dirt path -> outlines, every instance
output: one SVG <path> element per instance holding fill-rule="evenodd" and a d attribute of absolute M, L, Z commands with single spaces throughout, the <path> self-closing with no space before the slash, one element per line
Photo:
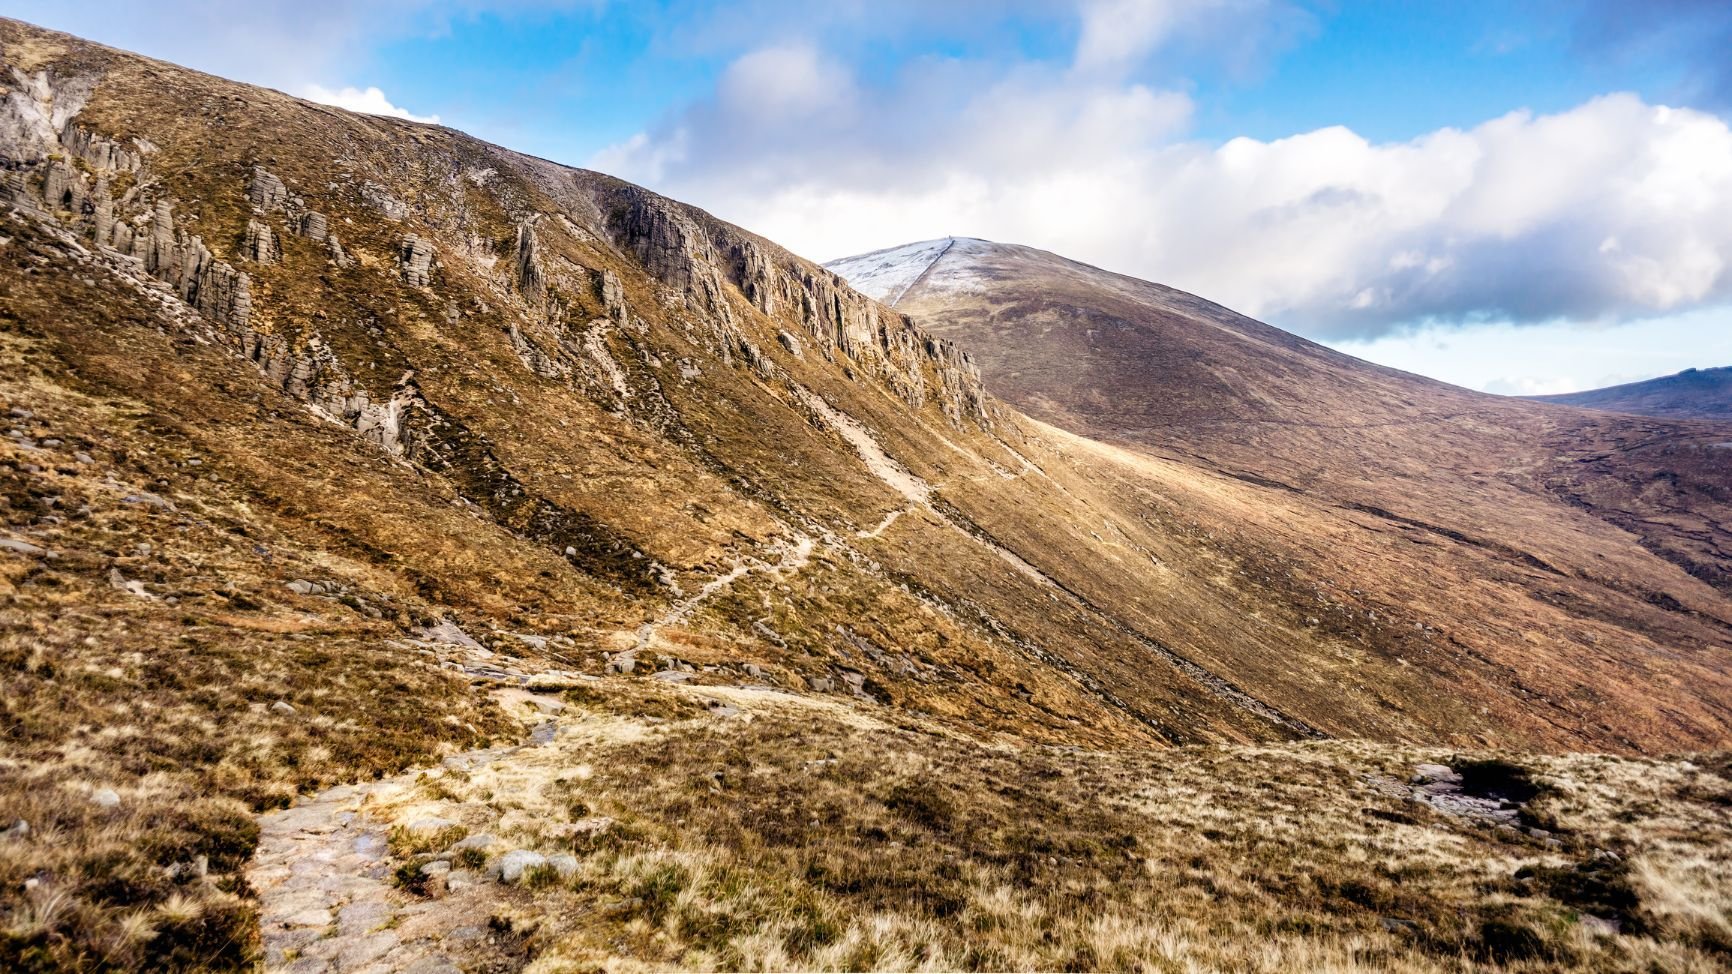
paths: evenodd
<path fill-rule="evenodd" d="M 259 894 L 265 970 L 313 974 L 339 972 L 426 974 L 458 974 L 460 960 L 490 947 L 484 912 L 476 915 L 449 900 L 434 901 L 410 897 L 393 886 L 389 863 L 389 824 L 367 814 L 368 808 L 412 787 L 417 772 L 378 782 L 335 787 L 284 810 L 260 817 L 261 839 L 247 878 Z M 504 748 L 470 752 L 453 759 L 469 763 L 492 762 L 519 749 Z"/>
<path fill-rule="evenodd" d="M 768 571 L 783 577 L 798 571 L 808 563 L 815 544 L 813 538 L 795 532 L 792 544 L 783 544 L 779 560 L 773 564 L 754 558 L 743 558 L 727 572 L 708 582 L 690 597 L 676 603 L 663 615 L 638 627 L 636 644 L 625 655 L 629 656 L 649 647 L 660 628 L 684 622 L 702 604 L 752 571 Z"/>
<path fill-rule="evenodd" d="M 518 894 L 498 876 L 509 849 L 532 849 L 545 821 L 525 808 L 551 779 L 588 775 L 588 764 L 611 747 L 628 744 L 668 727 L 649 718 L 563 712 L 550 719 L 544 713 L 565 708 L 553 697 L 524 690 L 516 680 L 539 675 L 529 672 L 498 680 L 493 695 L 505 708 L 533 727 L 524 744 L 473 750 L 449 756 L 436 767 L 414 769 L 381 781 L 332 788 L 260 817 L 261 838 L 246 877 L 259 896 L 265 971 L 301 974 L 457 974 L 464 969 L 494 969 L 520 962 L 511 934 L 496 929 L 488 920 Z M 392 856 L 392 833 L 399 828 L 411 835 L 449 832 L 482 845 L 488 868 L 441 872 L 436 896 L 418 896 L 399 888 L 394 872 L 403 859 Z M 815 710 L 868 727 L 882 726 L 846 702 L 759 687 L 708 686 L 667 688 L 705 701 L 703 720 L 751 720 L 756 712 L 781 708 Z M 483 793 L 514 796 L 506 804 L 460 798 L 438 783 L 455 781 L 478 786 Z M 442 646 L 441 654 L 461 659 L 474 651 Z M 539 674 L 579 680 L 563 670 Z M 809 552 L 809 546 L 797 546 L 789 553 Z"/>
<path fill-rule="evenodd" d="M 458 974 L 464 962 L 497 956 L 502 948 L 487 922 L 486 904 L 495 893 L 478 880 L 465 889 L 456 884 L 445 897 L 436 900 L 413 896 L 399 889 L 392 874 L 390 835 L 397 818 L 382 812 L 413 797 L 423 776 L 437 769 L 417 769 L 380 781 L 334 787 L 259 818 L 260 841 L 246 876 L 259 897 L 264 970 L 303 974 L 363 972 L 367 974 Z M 466 773 L 537 749 L 554 740 L 559 728 L 546 714 L 563 708 L 523 689 L 534 676 L 576 681 L 581 675 L 549 667 L 529 667 L 482 648 L 453 624 L 445 623 L 423 631 L 412 647 L 436 655 L 440 665 L 492 686 L 492 696 L 529 728 L 524 744 L 472 750 L 444 758 L 442 769 Z"/>

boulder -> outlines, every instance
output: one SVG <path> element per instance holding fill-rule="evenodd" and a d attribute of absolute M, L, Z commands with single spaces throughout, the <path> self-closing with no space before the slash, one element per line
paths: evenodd
<path fill-rule="evenodd" d="M 101 808 L 108 810 L 116 809 L 121 803 L 121 799 L 117 792 L 110 788 L 101 788 L 92 792 L 90 796 L 91 802 Z"/>
<path fill-rule="evenodd" d="M 487 833 L 477 833 L 463 839 L 451 846 L 451 851 L 456 851 L 472 849 L 486 850 L 499 842 L 495 837 Z"/>
<path fill-rule="evenodd" d="M 528 871 L 547 865 L 546 857 L 534 851 L 518 849 L 507 853 L 499 860 L 498 867 L 500 881 L 511 885 L 519 882 Z"/>
<path fill-rule="evenodd" d="M 46 554 L 46 550 L 36 545 L 14 539 L 0 538 L 0 550 L 30 557 L 38 557 Z"/>
<path fill-rule="evenodd" d="M 419 630 L 417 635 L 425 641 L 449 645 L 461 646 L 468 649 L 480 651 L 484 650 L 481 644 L 468 635 L 452 620 L 444 620 L 436 625 Z"/>
<path fill-rule="evenodd" d="M 1416 765 L 1413 783 L 1420 784 L 1438 783 L 1458 785 L 1462 782 L 1461 775 L 1448 766 L 1428 763 Z"/>

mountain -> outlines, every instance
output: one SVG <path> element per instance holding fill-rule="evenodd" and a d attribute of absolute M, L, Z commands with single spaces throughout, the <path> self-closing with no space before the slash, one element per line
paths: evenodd
<path fill-rule="evenodd" d="M 1554 644 L 1540 653 L 1578 676 L 1608 649 L 1595 638 L 1575 643 L 1564 616 L 1624 620 L 1619 624 L 1697 660 L 1723 659 L 1726 643 L 1732 451 L 1724 449 L 1731 427 L 1593 413 L 1482 395 L 1353 359 L 1182 292 L 1107 272 L 1034 249 L 967 238 L 910 245 L 833 263 L 830 267 L 972 354 L 989 389 L 1037 420 L 1112 444 L 1171 470 L 1207 470 L 1256 492 L 1249 509 L 1270 514 L 1221 514 L 1278 564 L 1361 594 L 1367 612 L 1448 633 L 1448 651 L 1425 653 L 1391 645 L 1384 651 L 1420 667 L 1451 667 L 1469 660 L 1525 670 L 1539 644 L 1560 637 L 1574 645 Z M 1600 695 L 1610 684 L 1596 678 L 1569 690 L 1536 688 L 1525 671 L 1516 679 L 1537 701 Z"/>
<path fill-rule="evenodd" d="M 1037 420 L 1145 453 L 1193 464 L 1314 501 L 1358 520 L 1371 515 L 1393 531 L 1421 531 L 1464 554 L 1463 546 L 1494 552 L 1552 577 L 1603 582 L 1652 602 L 1668 599 L 1649 583 L 1677 575 L 1644 556 L 1655 555 L 1717 590 L 1716 602 L 1728 592 L 1728 490 L 1732 456 L 1722 445 L 1732 429 L 1559 409 L 1469 391 L 1357 360 L 1180 291 L 1111 273 L 1030 248 L 966 238 L 909 245 L 832 263 L 832 268 L 973 354 L 990 389 Z"/>
<path fill-rule="evenodd" d="M 1673 375 L 1610 387 L 1573 393 L 1528 397 L 1535 400 L 1619 413 L 1686 419 L 1703 419 L 1732 423 L 1732 366 L 1703 369 L 1689 369 Z"/>
<path fill-rule="evenodd" d="M 1059 417 L 998 380 L 1001 349 L 967 350 L 763 238 L 645 189 L 418 123 L 355 114 L 0 20 L 0 361 L 0 671 L 0 817 L 0 966 L 9 969 L 344 969 L 1070 967 L 1194 964 L 1394 963 L 1421 942 L 1427 957 L 1505 960 L 1573 947 L 1577 867 L 1652 907 L 1597 907 L 1607 923 L 1647 924 L 1634 952 L 1708 966 L 1718 932 L 1590 852 L 1651 841 L 1643 875 L 1674 882 L 1720 852 L 1721 764 L 1610 758 L 1493 757 L 1487 748 L 1656 755 L 1732 741 L 1732 668 L 1712 451 L 1589 414 L 1536 404 L 1452 418 L 1441 386 L 1405 407 L 1434 431 L 1465 424 L 1474 437 L 1418 444 L 1374 398 L 1420 387 L 1191 299 L 1161 298 L 1190 402 L 1131 385 Z M 1100 429 L 1113 400 L 1171 422 L 1180 451 Z M 1563 870 L 1510 907 L 1484 885 L 1541 852 Z M 1282 396 L 1314 396 L 1333 425 L 1281 430 Z M 1352 468 L 1337 440 L 1376 460 L 1382 438 L 1419 452 L 1398 469 Z M 1604 456 L 1540 455 L 1538 445 L 1593 429 Z M 1157 288 L 1120 278 L 1124 334 Z M 1524 451 L 1497 443 L 1493 416 L 1529 416 Z M 1086 297 L 1054 273 L 1047 299 L 1066 322 Z M 1070 373 L 1116 375 L 1083 333 Z M 1442 844 L 1463 850 L 1442 866 L 1382 866 Z M 1181 950 L 1155 916 L 1199 930 Z M 1311 485 L 1364 484 L 1351 503 Z"/>

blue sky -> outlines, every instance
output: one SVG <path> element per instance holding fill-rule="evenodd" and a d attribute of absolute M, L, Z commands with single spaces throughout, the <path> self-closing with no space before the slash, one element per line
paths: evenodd
<path fill-rule="evenodd" d="M 374 4 L 184 1 L 0 2 L 5 13 L 209 71 L 363 109 L 423 116 L 550 159 L 603 169 L 703 206 L 819 260 L 951 233 L 1026 243 L 1187 289 L 1366 357 L 1488 391 L 1559 391 L 1732 362 L 1732 71 L 1732 4 L 1704 0 L 1479 2 L 1295 2 L 1291 0 L 834 0 L 830 1 L 378 0 Z"/>

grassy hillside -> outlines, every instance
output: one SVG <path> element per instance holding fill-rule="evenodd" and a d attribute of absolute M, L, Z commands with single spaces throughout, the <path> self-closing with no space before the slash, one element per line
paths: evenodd
<path fill-rule="evenodd" d="M 1431 957 L 1707 964 L 1725 917 L 1676 906 L 1696 860 L 1719 856 L 1720 832 L 1649 852 L 1657 880 L 1617 914 L 1538 886 L 1504 916 L 1494 873 L 1515 862 L 1452 819 L 1354 818 L 1355 773 L 1405 778 L 1425 747 L 1662 753 L 1723 747 L 1732 728 L 1722 592 L 1619 535 L 1615 546 L 1572 516 L 1535 551 L 1508 531 L 1452 532 L 1363 509 L 1320 508 L 1259 480 L 1113 447 L 1033 421 L 989 395 L 970 356 L 775 245 L 648 191 L 423 125 L 345 113 L 4 21 L 0 257 L 0 729 L 0 823 L 0 967 L 28 970 L 206 968 L 395 969 L 633 966 L 1157 966 L 1176 929 L 1208 964 L 1292 908 L 1302 918 L 1265 961 L 1349 957 L 1366 935 L 1390 958 L 1414 935 Z M 1560 870 L 1624 833 L 1681 834 L 1720 806 L 1719 766 L 1667 762 L 1637 789 L 1639 760 L 1601 759 L 1619 785 L 1532 850 Z M 1410 909 L 1324 890 L 1407 875 L 1348 836 L 1407 825 L 1465 852 Z M 1311 827 L 1259 844 L 1263 787 L 1340 834 L 1304 877 L 1271 869 Z M 575 859 L 527 884 L 490 879 L 510 848 L 450 849 L 483 827 L 531 852 Z M 1589 907 L 1628 926 L 1632 938 L 1595 942 L 1574 918 Z M 467 891 L 418 878 L 436 855 L 473 875 Z M 1186 860 L 1211 833 L 1230 818 L 1219 859 Z M 1137 918 L 1169 901 L 1178 926 L 1155 929 Z M 1175 877 L 1216 873 L 1219 895 Z"/>

